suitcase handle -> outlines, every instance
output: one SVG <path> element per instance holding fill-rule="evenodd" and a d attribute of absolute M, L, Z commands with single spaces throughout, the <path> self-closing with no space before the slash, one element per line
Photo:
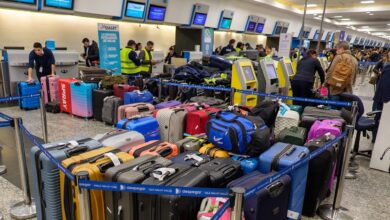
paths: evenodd
<path fill-rule="evenodd" d="M 267 189 L 269 196 L 270 194 L 271 198 L 274 198 L 280 196 L 280 194 L 284 191 L 285 185 L 280 181 L 277 182 L 272 184 L 267 187 L 266 186 L 266 191 Z"/>
<path fill-rule="evenodd" d="M 173 151 L 172 147 L 164 147 L 164 148 L 157 151 L 158 154 L 163 157 L 166 157 L 173 153 Z"/>
<path fill-rule="evenodd" d="M 75 87 L 76 86 L 80 86 L 82 84 L 79 82 L 74 82 Z"/>
<path fill-rule="evenodd" d="M 133 168 L 133 171 L 139 171 L 141 167 L 143 167 L 147 165 L 148 166 L 152 166 L 157 163 L 155 162 L 157 161 L 153 160 L 151 161 L 147 161 L 138 165 Z"/>
<path fill-rule="evenodd" d="M 89 150 L 89 147 L 87 146 L 77 146 L 79 147 L 72 148 L 67 150 L 65 153 L 68 158 L 73 156 L 76 155 L 83 153 Z"/>
<path fill-rule="evenodd" d="M 138 109 L 139 113 L 143 112 L 147 112 L 150 111 L 148 106 L 141 106 L 136 108 Z"/>
<path fill-rule="evenodd" d="M 111 161 L 104 163 L 99 165 L 98 167 L 101 173 L 103 174 L 110 168 L 114 166 L 114 163 Z"/>
<path fill-rule="evenodd" d="M 94 163 L 98 161 L 98 160 L 106 157 L 105 154 L 110 153 L 111 153 L 115 154 L 120 152 L 120 150 L 118 149 L 113 150 L 108 152 L 105 152 L 105 153 L 92 158 L 89 160 L 88 159 L 88 163 Z"/>
<path fill-rule="evenodd" d="M 293 147 L 289 149 L 289 150 L 284 154 L 288 156 L 292 154 L 296 149 L 296 147 Z"/>

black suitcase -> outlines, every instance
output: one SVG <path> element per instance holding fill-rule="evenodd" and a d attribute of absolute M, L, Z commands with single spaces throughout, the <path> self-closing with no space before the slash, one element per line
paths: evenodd
<path fill-rule="evenodd" d="M 151 155 L 146 155 L 135 159 L 127 163 L 108 169 L 105 173 L 105 180 L 111 182 L 134 183 L 140 183 L 149 177 L 150 172 L 151 172 L 155 169 L 168 166 L 172 164 L 170 160 L 163 158 L 159 156 Z M 106 219 L 109 220 L 118 220 L 127 219 L 125 220 L 139 219 L 137 205 L 137 194 L 123 192 L 105 191 Z"/>
<path fill-rule="evenodd" d="M 178 163 L 196 167 L 202 166 L 201 165 L 211 161 L 213 158 L 208 155 L 199 153 L 198 151 L 187 151 L 187 152 L 179 154 L 180 155 L 170 158 L 171 161 L 175 163 Z"/>
<path fill-rule="evenodd" d="M 226 187 L 227 184 L 233 180 L 240 177 L 243 173 L 239 161 L 233 161 L 232 159 L 228 158 L 217 158 L 207 163 L 200 166 L 199 169 L 203 170 L 209 173 L 210 179 L 210 183 L 212 187 Z"/>
<path fill-rule="evenodd" d="M 244 204 L 244 211 L 246 220 L 283 220 L 287 219 L 287 214 L 289 197 L 291 189 L 291 179 L 289 175 L 284 175 L 271 184 L 255 193 L 255 195 L 245 199 Z M 242 187 L 247 190 L 252 188 L 258 184 L 264 179 L 275 173 L 263 174 L 257 171 L 255 171 L 244 176 L 229 183 L 227 187 Z"/>
<path fill-rule="evenodd" d="M 173 196 L 160 196 L 141 194 L 138 197 L 138 210 L 139 216 L 142 216 L 142 220 L 185 220 L 196 219 L 200 207 L 201 199 L 202 198 Z M 209 187 L 209 178 L 207 172 L 201 170 L 197 168 L 179 164 L 173 164 L 167 167 L 177 171 L 173 174 L 168 176 L 161 181 L 153 177 L 147 179 L 141 184 L 150 185 L 166 185 L 171 186 L 194 187 Z M 159 173 L 158 170 L 154 172 Z"/>
<path fill-rule="evenodd" d="M 351 113 L 345 110 L 335 110 L 326 108 L 312 107 L 305 107 L 305 108 L 302 115 L 302 119 L 300 125 L 300 127 L 305 127 L 308 131 L 316 120 L 325 120 L 329 119 L 332 120 L 334 119 L 341 120 L 345 126 L 347 120 L 349 120 L 350 114 Z"/>
<path fill-rule="evenodd" d="M 302 214 L 310 217 L 315 216 L 318 208 L 322 201 L 326 198 L 328 191 L 329 182 L 332 176 L 334 167 L 336 165 L 337 157 L 337 145 L 329 148 L 317 157 L 309 161 L 309 166 L 304 203 Z M 324 136 L 321 138 L 312 140 L 304 145 L 312 152 L 319 148 L 324 146 L 324 144 L 332 140 L 328 137 Z"/>
<path fill-rule="evenodd" d="M 93 113 L 94 119 L 98 121 L 102 121 L 102 110 L 104 102 L 104 99 L 109 96 L 111 96 L 113 95 L 113 91 L 111 90 L 106 90 L 94 89 L 93 92 Z"/>

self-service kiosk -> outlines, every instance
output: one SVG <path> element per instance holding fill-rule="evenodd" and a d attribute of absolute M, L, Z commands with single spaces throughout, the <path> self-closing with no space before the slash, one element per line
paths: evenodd
<path fill-rule="evenodd" d="M 153 60 L 157 61 L 158 63 L 152 66 L 152 77 L 157 76 L 155 75 L 162 74 L 164 71 L 164 55 L 163 51 L 153 51 L 152 54 Z"/>
<path fill-rule="evenodd" d="M 321 57 L 319 58 L 318 58 L 321 64 L 321 65 L 325 72 L 329 67 L 329 63 L 326 57 Z"/>
<path fill-rule="evenodd" d="M 292 96 L 291 84 L 290 79 L 294 78 L 295 72 L 293 68 L 291 60 L 288 58 L 282 58 L 278 63 L 277 74 L 278 72 L 279 84 L 279 93 L 282 95 L 288 96 Z"/>
<path fill-rule="evenodd" d="M 265 93 L 274 94 L 278 94 L 279 90 L 279 81 L 274 60 L 270 58 L 265 57 L 267 58 L 262 58 L 259 62 L 259 69 L 257 73 L 258 85 L 259 91 Z"/>
<path fill-rule="evenodd" d="M 258 50 L 243 50 L 245 51 L 240 51 L 239 56 L 242 56 L 246 58 L 251 60 L 256 61 L 258 60 L 259 54 Z"/>
<path fill-rule="evenodd" d="M 240 90 L 249 90 L 258 91 L 258 80 L 251 61 L 247 59 L 239 59 L 241 60 L 236 60 L 233 64 L 232 70 L 232 74 L 231 87 Z M 235 92 L 234 97 L 234 105 L 249 106 L 256 106 L 257 102 L 257 95 L 249 95 Z"/>

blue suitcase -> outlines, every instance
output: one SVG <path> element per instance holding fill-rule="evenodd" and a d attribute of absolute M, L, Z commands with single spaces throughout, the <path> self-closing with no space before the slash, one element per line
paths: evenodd
<path fill-rule="evenodd" d="M 153 100 L 153 95 L 148 91 L 134 91 L 132 92 L 126 92 L 124 95 L 124 105 L 138 103 L 148 103 L 153 104 L 154 98 Z"/>
<path fill-rule="evenodd" d="M 93 89 L 96 89 L 98 87 L 97 84 L 93 83 L 75 82 L 70 83 L 71 95 L 72 99 L 71 97 L 72 114 L 80 117 L 89 118 L 93 116 L 93 101 L 92 99 Z"/>
<path fill-rule="evenodd" d="M 259 171 L 263 173 L 268 173 L 272 171 L 278 171 L 290 166 L 295 163 L 299 161 L 305 157 L 309 155 L 310 151 L 305 147 L 282 143 L 276 143 L 267 151 L 260 155 L 259 160 L 260 162 Z M 298 168 L 290 174 L 292 181 L 291 187 L 291 192 L 289 202 L 288 215 L 288 219 L 300 219 L 302 211 L 305 194 L 306 185 L 308 172 L 308 167 L 309 163 L 306 163 Z"/>
<path fill-rule="evenodd" d="M 240 161 L 241 167 L 241 168 L 243 171 L 244 175 L 248 174 L 256 170 L 258 170 L 258 166 L 259 162 L 258 163 L 258 158 L 253 158 L 247 157 L 249 158 L 238 156 L 232 156 L 231 159 L 235 161 Z"/>
<path fill-rule="evenodd" d="M 62 220 L 60 186 L 60 178 L 59 171 L 54 163 L 53 164 L 37 146 L 31 148 L 30 154 L 32 175 L 34 179 L 32 192 L 36 202 L 37 216 L 39 220 Z M 82 153 L 89 150 L 96 149 L 103 146 L 98 141 L 88 138 L 75 138 L 46 144 L 44 146 L 57 161 L 61 161 L 72 156 Z M 74 143 L 68 142 L 73 140 L 77 142 L 78 146 Z"/>
<path fill-rule="evenodd" d="M 145 141 L 146 142 L 154 140 L 160 140 L 160 132 L 158 123 L 157 119 L 154 118 L 150 116 L 145 116 L 147 117 L 136 117 L 129 119 L 122 119 L 122 120 L 118 122 L 116 127 L 119 129 L 123 129 L 127 130 L 136 131 L 144 135 Z"/>
<path fill-rule="evenodd" d="M 287 215 L 288 203 L 291 187 L 291 179 L 288 175 L 284 175 L 277 180 L 270 184 L 266 187 L 256 192 L 255 195 L 245 199 L 244 206 L 245 220 L 285 220 Z M 246 175 L 231 182 L 227 185 L 228 188 L 235 187 L 242 187 L 248 190 L 254 187 L 258 184 L 264 179 L 268 177 L 274 173 L 267 174 L 263 174 L 257 171 L 255 171 Z"/>
<path fill-rule="evenodd" d="M 41 85 L 38 80 L 33 82 L 19 82 L 17 85 L 18 88 L 17 91 L 18 96 L 23 96 L 27 95 L 40 94 L 41 86 Z M 20 109 L 29 110 L 36 109 L 40 108 L 40 102 L 39 97 L 35 97 L 31 98 L 24 98 L 19 100 L 19 105 Z"/>
<path fill-rule="evenodd" d="M 170 158 L 169 159 L 174 163 L 176 163 L 183 164 L 195 167 L 199 167 L 199 166 L 208 162 L 212 160 L 213 158 L 208 155 L 199 153 L 198 151 L 187 151 L 187 152 L 179 154 L 180 155 Z"/>

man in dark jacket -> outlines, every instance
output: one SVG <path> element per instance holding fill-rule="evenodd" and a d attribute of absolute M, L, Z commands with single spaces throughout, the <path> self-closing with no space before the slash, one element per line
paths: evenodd
<path fill-rule="evenodd" d="M 55 59 L 53 54 L 52 51 L 46 48 L 43 48 L 41 43 L 37 42 L 33 44 L 34 49 L 30 52 L 29 56 L 28 75 L 28 81 L 33 81 L 33 76 L 32 78 L 33 70 L 34 66 L 36 70 L 37 79 L 40 80 L 40 78 L 46 76 L 51 75 L 55 76 Z"/>
<path fill-rule="evenodd" d="M 94 66 L 99 63 L 99 51 L 98 44 L 94 41 L 93 40 L 91 45 L 90 42 L 88 38 L 85 38 L 82 40 L 84 52 L 82 55 L 82 56 L 86 61 L 86 66 L 91 67 L 89 66 Z"/>
<path fill-rule="evenodd" d="M 236 51 L 234 47 L 234 45 L 236 41 L 234 39 L 230 39 L 232 40 L 229 40 L 229 44 L 227 46 L 223 47 L 221 52 L 220 55 L 222 56 Z"/>

